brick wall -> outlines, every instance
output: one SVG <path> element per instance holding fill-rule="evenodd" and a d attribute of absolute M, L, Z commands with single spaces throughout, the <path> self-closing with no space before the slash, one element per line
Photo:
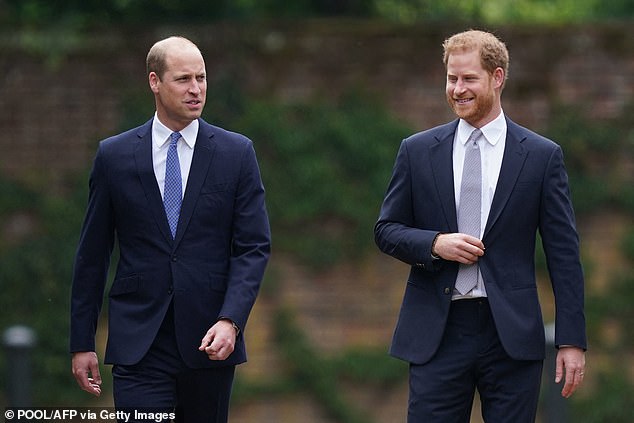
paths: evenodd
<path fill-rule="evenodd" d="M 241 81 L 248 94 L 269 96 L 290 101 L 317 95 L 321 97 L 335 96 L 350 87 L 359 86 L 376 93 L 395 113 L 419 130 L 453 118 L 444 100 L 444 71 L 441 61 L 441 44 L 444 38 L 462 28 L 418 27 L 397 27 L 371 22 L 341 21 L 308 21 L 290 24 L 241 26 L 228 24 L 190 29 L 177 28 L 172 32 L 186 34 L 198 42 L 205 56 L 211 82 L 228 74 Z M 141 92 L 147 85 L 144 66 L 144 57 L 152 42 L 170 33 L 165 27 L 141 33 L 115 29 L 109 34 L 88 34 L 80 46 L 71 48 L 63 56 L 31 52 L 9 36 L 0 37 L 0 67 L 3 76 L 0 82 L 0 124 L 1 174 L 23 178 L 37 174 L 46 177 L 84 170 L 92 157 L 97 140 L 121 129 L 121 104 L 131 91 Z M 599 27 L 503 28 L 496 31 L 506 42 L 511 52 L 510 80 L 503 96 L 504 110 L 518 122 L 539 129 L 547 122 L 551 108 L 558 102 L 580 106 L 597 118 L 619 114 L 634 92 L 634 43 L 626 25 Z M 64 52 L 65 39 L 60 37 L 58 50 Z"/>

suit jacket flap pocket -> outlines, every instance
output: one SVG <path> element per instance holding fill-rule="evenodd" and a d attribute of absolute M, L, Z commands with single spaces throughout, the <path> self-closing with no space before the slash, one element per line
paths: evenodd
<path fill-rule="evenodd" d="M 209 277 L 209 287 L 211 291 L 221 292 L 222 293 L 226 292 L 227 286 L 227 280 L 226 276 L 222 275 L 218 275 L 218 274 L 214 272 L 210 272 Z"/>
<path fill-rule="evenodd" d="M 141 278 L 137 275 L 131 275 L 133 276 L 122 277 L 124 278 L 115 279 L 109 293 L 110 296 L 115 296 L 134 292 L 138 291 Z"/>

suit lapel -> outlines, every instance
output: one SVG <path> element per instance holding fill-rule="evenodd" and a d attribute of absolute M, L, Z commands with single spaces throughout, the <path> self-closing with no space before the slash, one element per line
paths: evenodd
<path fill-rule="evenodd" d="M 198 198 L 212 160 L 216 145 L 213 139 L 214 135 L 210 125 L 200 119 L 200 123 L 187 184 L 182 204 L 175 241 L 176 244 L 180 241 L 188 225 L 194 210 L 196 202 Z"/>
<path fill-rule="evenodd" d="M 164 208 L 160 191 L 155 176 L 152 158 L 152 120 L 141 127 L 137 133 L 138 138 L 134 153 L 134 157 L 139 177 L 151 211 L 163 236 L 171 243 L 172 238 Z"/>
<path fill-rule="evenodd" d="M 486 236 L 496 222 L 503 210 L 511 194 L 528 154 L 523 144 L 525 137 L 520 137 L 520 133 L 516 125 L 507 118 L 507 133 L 505 149 L 495 193 L 492 202 L 490 211 L 484 233 L 483 238 Z"/>
<path fill-rule="evenodd" d="M 430 146 L 430 152 L 431 164 L 438 194 L 449 231 L 454 232 L 458 231 L 453 177 L 453 160 L 452 156 L 453 148 L 453 140 L 458 121 L 457 120 L 445 126 L 446 130 L 442 131 L 436 138 L 436 142 Z"/>

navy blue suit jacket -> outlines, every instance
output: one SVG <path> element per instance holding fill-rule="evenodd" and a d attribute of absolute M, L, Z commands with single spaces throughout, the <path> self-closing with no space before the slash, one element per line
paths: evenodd
<path fill-rule="evenodd" d="M 586 348 L 583 276 L 579 256 L 579 244 L 561 148 L 553 142 L 507 119 L 507 138 L 500 174 L 483 238 L 486 252 L 479 262 L 496 327 L 503 346 L 512 359 L 543 360 L 545 353 L 544 329 L 537 291 L 534 258 L 537 231 L 541 235 L 556 303 L 556 344 Z M 416 134 L 404 140 L 399 149 L 392 176 L 375 228 L 375 241 L 382 251 L 412 266 L 390 351 L 396 357 L 415 363 L 424 363 L 431 359 L 438 347 L 444 331 L 458 268 L 457 262 L 431 259 L 431 243 L 438 232 L 458 232 L 453 180 L 452 147 L 458 119 L 450 123 Z"/>
<path fill-rule="evenodd" d="M 90 178 L 89 201 L 75 261 L 72 287 L 70 352 L 95 351 L 95 334 L 106 282 L 111 253 L 116 239 L 119 249 L 119 259 L 113 283 L 108 295 L 108 338 L 105 363 L 130 365 L 139 361 L 148 350 L 160 326 L 169 305 L 173 302 L 176 335 L 180 352 L 186 364 L 192 368 L 232 365 L 247 361 L 243 336 L 238 337 L 234 352 L 225 362 L 211 361 L 198 347 L 207 330 L 221 317 L 232 319 L 243 330 L 256 297 L 270 253 L 270 233 L 263 188 L 252 142 L 244 136 L 210 125 L 201 119 L 175 240 L 172 238 L 152 164 L 152 120 L 139 127 L 102 141 L 99 145 Z"/>

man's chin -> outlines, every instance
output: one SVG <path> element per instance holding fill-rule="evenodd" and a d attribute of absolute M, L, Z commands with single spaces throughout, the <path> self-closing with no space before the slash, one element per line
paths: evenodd
<path fill-rule="evenodd" d="M 201 110 L 197 111 L 190 112 L 188 115 L 189 120 L 193 121 L 201 117 L 202 113 L 202 107 Z"/>
<path fill-rule="evenodd" d="M 457 117 L 462 119 L 466 121 L 468 121 L 472 118 L 474 114 L 472 109 L 453 105 L 452 109 Z"/>

